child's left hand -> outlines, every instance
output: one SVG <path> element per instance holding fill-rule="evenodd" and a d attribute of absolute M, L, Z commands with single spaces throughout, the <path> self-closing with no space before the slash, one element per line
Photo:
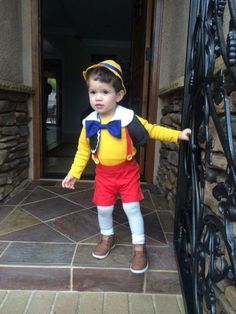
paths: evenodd
<path fill-rule="evenodd" d="M 191 129 L 187 128 L 183 130 L 182 130 L 179 135 L 178 138 L 180 140 L 185 141 L 189 141 L 189 140 L 191 133 Z"/>

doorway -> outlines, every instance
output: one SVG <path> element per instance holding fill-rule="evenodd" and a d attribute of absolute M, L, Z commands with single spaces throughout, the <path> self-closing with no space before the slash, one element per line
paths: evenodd
<path fill-rule="evenodd" d="M 110 1 L 106 0 L 100 1 L 69 1 L 63 0 L 59 1 L 33 0 L 33 12 L 39 16 L 41 11 L 41 19 L 42 23 L 38 25 L 38 29 L 33 25 L 33 33 L 41 33 L 41 41 L 37 42 L 41 47 L 42 54 L 36 60 L 41 66 L 41 74 L 38 73 L 41 83 L 35 96 L 36 108 L 33 113 L 41 119 L 35 127 L 34 139 L 41 141 L 41 145 L 35 145 L 35 178 L 62 178 L 68 171 L 77 147 L 78 136 L 81 130 L 81 117 L 89 106 L 85 82 L 82 77 L 82 71 L 88 66 L 95 62 L 111 58 L 121 64 L 124 74 L 125 84 L 128 91 L 125 101 L 125 105 L 144 117 L 148 119 L 150 110 L 149 101 L 149 82 L 152 72 L 157 71 L 151 66 L 151 60 L 148 56 L 148 51 L 151 47 L 152 38 L 153 18 L 155 10 L 155 3 L 160 1 L 134 0 Z M 56 112 L 51 120 L 45 120 L 45 108 L 48 109 L 49 104 L 42 101 L 44 93 L 44 79 L 47 72 L 46 65 L 50 68 L 52 62 L 59 64 L 60 72 L 59 78 L 60 86 L 58 93 L 60 97 L 56 105 Z M 143 171 L 144 178 L 151 182 L 152 176 L 148 179 L 145 175 L 147 158 L 152 161 L 147 164 L 152 167 L 154 156 L 149 154 L 146 159 L 145 149 L 139 157 Z M 58 144 L 54 147 L 47 145 L 47 128 L 58 127 L 58 132 L 54 140 Z M 93 164 L 89 164 L 84 173 L 83 178 L 93 178 L 94 168 Z M 152 113 L 152 118 L 157 106 L 156 101 L 151 106 L 156 108 Z M 57 168 L 54 163 L 56 159 L 60 162 Z M 34 77 L 37 83 L 37 73 Z M 52 76 L 46 79 L 56 79 Z M 138 68 L 139 76 L 135 73 Z M 42 158 L 37 157 L 39 153 Z"/>

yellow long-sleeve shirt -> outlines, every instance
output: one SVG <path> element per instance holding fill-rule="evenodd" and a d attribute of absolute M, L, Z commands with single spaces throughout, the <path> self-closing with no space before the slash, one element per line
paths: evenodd
<path fill-rule="evenodd" d="M 96 163 L 100 163 L 104 165 L 114 165 L 119 164 L 126 160 L 126 152 L 127 148 L 125 128 L 121 128 L 121 138 L 119 139 L 111 135 L 110 134 L 107 129 L 101 129 L 99 145 L 97 153 L 98 160 L 93 157 L 93 159 Z M 78 179 L 80 178 L 83 171 L 90 157 L 91 151 L 90 149 L 89 138 L 86 137 L 86 132 L 84 127 L 83 127 L 79 138 L 77 151 L 72 165 L 69 174 Z M 147 131 L 151 139 L 163 141 L 174 142 L 174 143 L 178 142 L 178 138 L 180 131 L 175 130 L 160 126 L 156 124 L 151 124 L 146 120 L 138 116 L 137 117 Z M 132 145 L 132 156 L 135 156 L 136 152 L 136 148 Z M 102 120 L 101 123 L 105 124 L 110 121 Z"/>

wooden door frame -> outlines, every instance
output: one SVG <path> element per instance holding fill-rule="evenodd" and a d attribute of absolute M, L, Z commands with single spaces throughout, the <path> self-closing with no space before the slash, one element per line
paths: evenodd
<path fill-rule="evenodd" d="M 41 36 L 41 0 L 31 0 L 31 18 L 32 40 L 32 85 L 34 89 L 32 115 L 33 121 L 32 125 L 33 129 L 33 160 L 34 166 L 33 179 L 40 179 L 42 174 L 42 108 L 41 65 L 41 53 L 42 49 Z M 156 123 L 156 119 L 158 102 L 158 94 L 160 71 L 161 45 L 162 20 L 163 14 L 164 0 L 154 0 L 154 5 L 152 33 L 152 57 L 150 70 L 149 91 L 149 106 L 147 119 L 152 123 Z M 153 183 L 154 175 L 153 176 L 155 153 L 155 141 L 148 141 L 146 148 L 145 173 L 145 178 L 147 182 Z"/>
<path fill-rule="evenodd" d="M 162 27 L 164 0 L 154 0 L 153 16 L 152 35 L 152 56 L 150 69 L 149 88 L 149 99 L 147 119 L 150 123 L 156 123 L 157 112 L 158 106 L 158 97 L 159 85 L 160 71 L 161 49 Z M 155 149 L 155 141 L 149 140 L 146 146 L 145 170 L 144 172 L 146 181 L 149 183 L 153 183 L 154 179 L 154 171 Z"/>
<path fill-rule="evenodd" d="M 33 145 L 33 179 L 40 179 L 42 174 L 42 86 L 41 82 L 42 78 L 41 67 L 41 52 L 42 48 L 41 43 L 41 0 L 31 0 L 31 29 L 32 33 L 31 37 L 32 45 L 32 84 L 34 91 L 32 103 L 32 113 Z"/>

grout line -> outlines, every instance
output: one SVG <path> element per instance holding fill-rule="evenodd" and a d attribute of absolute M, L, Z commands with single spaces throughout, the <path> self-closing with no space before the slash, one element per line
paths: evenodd
<path fill-rule="evenodd" d="M 58 230 L 46 223 L 44 223 L 45 225 L 54 231 L 66 238 L 71 241 L 72 241 L 72 243 L 68 243 L 69 244 L 74 244 L 77 242 L 71 238 L 67 235 Z M 59 242 L 59 244 L 62 243 L 68 244 L 66 243 L 68 242 Z M 45 243 L 44 241 L 43 243 Z M 47 241 L 46 243 L 48 243 Z"/>
<path fill-rule="evenodd" d="M 6 264 L 0 264 L 0 267 L 5 268 L 28 268 L 33 269 L 37 268 L 44 269 L 56 269 L 54 268 L 63 269 L 70 269 L 71 267 L 71 266 L 64 264 L 65 265 L 59 264 Z M 83 268 L 82 266 L 81 268 Z"/>
<path fill-rule="evenodd" d="M 179 309 L 181 314 L 185 314 L 184 309 L 182 306 L 182 303 L 181 305 L 179 298 L 180 300 L 180 295 L 176 295 L 176 298 Z"/>
<path fill-rule="evenodd" d="M 54 196 L 53 196 L 45 198 L 30 202 L 26 203 L 23 203 L 21 202 L 17 205 L 21 207 L 22 206 L 34 204 L 41 202 L 46 201 L 57 198 L 60 196 L 56 195 Z"/>
<path fill-rule="evenodd" d="M 132 293 L 129 293 L 128 296 L 128 312 L 131 313 L 132 313 L 132 306 L 131 297 Z"/>
<path fill-rule="evenodd" d="M 105 303 L 105 293 L 107 292 L 103 291 L 102 296 L 102 313 L 104 313 Z"/>
<path fill-rule="evenodd" d="M 11 244 L 13 242 L 9 242 L 7 246 L 5 248 L 0 255 L 0 258 L 3 257 L 4 254 Z"/>
<path fill-rule="evenodd" d="M 82 190 L 76 189 L 78 190 L 74 190 L 71 192 L 61 194 L 57 194 L 59 193 L 52 191 L 54 190 L 50 190 L 50 187 L 54 187 L 63 189 L 65 189 L 61 187 L 63 186 L 40 186 L 40 188 L 44 189 L 46 191 L 54 194 L 58 196 L 59 197 L 67 199 L 66 196 L 68 195 L 72 195 L 76 193 L 80 193 L 90 191 L 88 190 L 93 190 L 94 188 L 95 187 L 83 188 Z"/>
<path fill-rule="evenodd" d="M 56 294 L 53 302 L 52 305 L 51 309 L 50 314 L 55 314 L 54 310 L 55 306 L 58 296 L 59 292 L 57 291 L 56 290 Z"/>
<path fill-rule="evenodd" d="M 32 291 L 27 302 L 25 309 L 23 313 L 23 314 L 27 314 L 28 310 L 32 300 L 33 296 L 35 292 L 36 291 Z"/>
<path fill-rule="evenodd" d="M 85 211 L 88 209 L 84 208 L 82 208 L 77 210 L 76 210 L 62 215 L 54 217 L 55 218 L 51 218 L 43 221 L 41 222 L 47 223 L 51 221 L 52 221 L 63 218 L 67 216 L 69 216 L 76 213 L 80 213 Z"/>
<path fill-rule="evenodd" d="M 10 291 L 8 289 L 0 305 L 0 311 L 2 309 L 6 301 Z"/>
<path fill-rule="evenodd" d="M 80 265 L 82 266 L 75 265 L 71 266 L 71 265 L 65 263 L 63 264 L 57 264 L 55 263 L 51 264 L 47 263 L 49 264 L 44 263 L 36 264 L 30 263 L 32 264 L 0 264 L 1 269 L 2 268 L 26 268 L 33 269 L 37 268 L 42 269 L 78 269 L 99 270 L 111 270 L 130 271 L 130 267 L 116 266 L 102 266 L 98 266 Z M 150 268 L 149 273 L 178 273 L 178 271 L 177 270 L 163 269 L 151 269 Z"/>
<path fill-rule="evenodd" d="M 79 244 L 78 242 L 75 246 L 74 252 L 71 260 L 71 267 L 73 267 L 74 260 Z"/>
<path fill-rule="evenodd" d="M 169 243 L 164 231 L 163 225 L 160 218 L 158 213 L 156 211 L 156 215 L 162 230 L 162 232 L 164 236 L 165 240 L 167 244 Z"/>
<path fill-rule="evenodd" d="M 58 293 L 59 292 L 56 292 L 52 303 L 51 308 L 49 313 L 52 314 L 54 314 L 54 309 L 57 297 Z"/>
<path fill-rule="evenodd" d="M 47 290 L 39 289 L 35 290 L 25 289 L 19 289 L 15 290 L 15 289 L 10 290 L 6 289 L 0 289 L 0 292 L 9 292 L 14 291 L 25 292 L 29 292 L 33 293 L 38 292 L 53 292 L 73 294 L 79 294 L 77 295 L 86 294 L 91 294 L 104 293 L 105 291 L 80 291 L 60 290 Z M 142 295 L 145 293 L 138 292 L 134 292 L 128 291 L 130 292 L 122 291 L 106 291 L 106 293 L 109 294 L 120 294 L 124 295 L 129 294 L 139 296 L 137 295 Z M 154 293 L 149 292 L 144 295 L 151 296 L 171 296 L 182 297 L 182 294 L 163 293 L 159 293 L 153 292 Z"/>
<path fill-rule="evenodd" d="M 35 193 L 36 188 L 35 186 L 35 188 L 31 190 L 31 192 L 18 203 L 18 206 L 22 204 L 26 198 L 27 199 L 34 191 Z"/>
<path fill-rule="evenodd" d="M 143 287 L 143 293 L 146 293 L 146 289 L 147 279 L 147 272 L 144 273 Z"/>
<path fill-rule="evenodd" d="M 70 242 L 55 242 L 51 241 L 50 243 L 50 241 L 46 242 L 42 241 L 19 241 L 16 240 L 12 241 L 0 241 L 0 243 L 3 242 L 17 243 L 17 244 L 21 243 L 24 244 L 22 243 L 27 244 L 56 244 L 60 245 L 64 244 L 75 245 L 75 241 L 74 243 Z"/>
<path fill-rule="evenodd" d="M 11 207 L 13 207 L 12 211 L 1 221 L 0 225 L 4 225 L 3 224 L 8 217 L 17 209 L 18 205 L 14 205 Z"/>
<path fill-rule="evenodd" d="M 76 313 L 80 314 L 78 313 L 80 313 L 81 299 L 81 294 L 84 292 L 81 291 L 79 292 L 78 293 L 78 298 L 77 309 Z"/>
<path fill-rule="evenodd" d="M 71 267 L 70 272 L 70 291 L 73 291 L 73 285 L 74 279 L 73 281 L 74 277 L 73 279 L 74 274 L 74 270 L 73 267 Z"/>
<path fill-rule="evenodd" d="M 151 193 L 149 190 L 146 190 L 149 195 L 149 196 L 151 200 L 152 206 L 153 204 L 153 209 L 156 210 L 157 210 L 156 206 L 152 198 Z"/>
<path fill-rule="evenodd" d="M 94 237 L 101 235 L 100 234 L 100 232 L 97 233 L 93 234 L 95 235 L 88 236 L 90 237 L 84 239 L 80 241 L 77 242 L 80 244 L 85 244 L 86 245 L 87 244 L 92 245 L 96 245 L 96 243 L 91 243 L 93 242 L 89 243 L 84 243 L 81 241 L 86 241 L 93 238 Z"/>
<path fill-rule="evenodd" d="M 35 223 L 31 225 L 26 226 L 19 229 L 12 230 L 2 234 L 0 234 L 0 238 L 2 236 L 6 236 L 12 233 L 27 229 L 31 227 L 36 226 L 42 224 L 41 220 L 40 222 Z M 11 242 L 14 242 L 15 240 L 12 241 L 11 239 Z M 2 240 L 5 241 L 9 241 L 7 240 Z M 33 214 L 32 216 L 34 217 Z M 1 243 L 1 239 L 0 241 Z"/>

